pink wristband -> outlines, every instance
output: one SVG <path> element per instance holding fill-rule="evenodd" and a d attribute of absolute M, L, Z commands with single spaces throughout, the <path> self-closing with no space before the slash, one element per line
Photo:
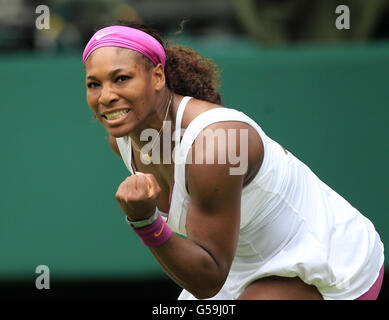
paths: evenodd
<path fill-rule="evenodd" d="M 145 227 L 141 228 L 136 228 L 132 227 L 135 232 L 141 239 L 144 245 L 151 247 L 162 245 L 164 243 L 170 238 L 173 232 L 167 223 L 163 219 L 159 214 L 157 219 L 151 224 Z"/>

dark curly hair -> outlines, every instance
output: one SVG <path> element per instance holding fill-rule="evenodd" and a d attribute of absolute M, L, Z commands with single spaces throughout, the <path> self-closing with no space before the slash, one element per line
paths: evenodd
<path fill-rule="evenodd" d="M 166 53 L 166 57 L 165 74 L 168 87 L 175 93 L 186 96 L 191 96 L 198 99 L 221 105 L 222 101 L 221 96 L 217 89 L 220 85 L 219 75 L 220 71 L 217 65 L 210 59 L 204 57 L 192 49 L 183 47 L 178 45 L 170 46 L 164 42 L 158 32 L 152 28 L 142 23 L 123 20 L 119 20 L 110 25 L 116 25 L 125 26 L 138 29 L 149 34 L 159 41 L 164 48 Z M 143 56 L 146 68 L 149 69 L 154 66 L 152 62 L 147 57 Z"/>

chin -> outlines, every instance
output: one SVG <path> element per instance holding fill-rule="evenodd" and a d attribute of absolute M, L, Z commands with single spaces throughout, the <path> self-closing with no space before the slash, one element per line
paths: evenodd
<path fill-rule="evenodd" d="M 123 126 L 124 127 L 111 128 L 107 128 L 107 132 L 110 133 L 108 134 L 116 138 L 124 137 L 129 135 L 131 131 L 130 129 Z"/>

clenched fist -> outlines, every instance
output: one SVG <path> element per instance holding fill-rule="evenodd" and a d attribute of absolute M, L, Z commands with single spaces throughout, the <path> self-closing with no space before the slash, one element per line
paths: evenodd
<path fill-rule="evenodd" d="M 122 210 L 127 216 L 129 220 L 136 221 L 146 219 L 152 216 L 155 210 L 161 190 L 159 185 L 155 178 L 152 174 L 145 174 L 137 171 L 135 174 L 128 177 L 120 184 L 115 196 Z"/>

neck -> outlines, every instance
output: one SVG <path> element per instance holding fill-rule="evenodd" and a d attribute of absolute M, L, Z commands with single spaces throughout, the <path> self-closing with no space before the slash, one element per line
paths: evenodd
<path fill-rule="evenodd" d="M 141 125 L 130 133 L 131 139 L 135 145 L 136 152 L 138 151 L 146 145 L 150 148 L 152 146 L 159 146 L 161 150 L 161 157 L 164 141 L 168 138 L 171 142 L 171 135 L 175 126 L 172 120 L 174 119 L 173 115 L 174 105 L 174 94 L 170 90 L 166 89 L 161 95 L 161 97 L 158 101 L 154 109 L 154 112 L 149 115 Z M 143 141 L 140 139 L 143 132 Z M 144 139 L 148 139 L 145 142 Z"/>

